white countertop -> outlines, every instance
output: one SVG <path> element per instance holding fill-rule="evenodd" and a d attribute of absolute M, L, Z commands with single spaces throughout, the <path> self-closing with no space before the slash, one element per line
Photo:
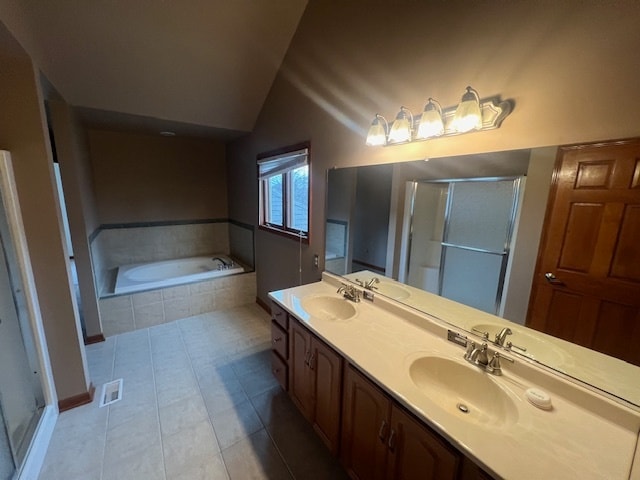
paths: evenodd
<path fill-rule="evenodd" d="M 331 321 L 313 317 L 302 307 L 302 299 L 311 296 L 327 296 L 339 298 L 335 287 L 340 285 L 338 278 L 323 274 L 324 281 L 270 293 L 270 297 L 283 307 L 381 386 L 392 396 L 487 470 L 505 479 L 628 479 L 640 428 L 640 413 L 548 372 L 543 368 L 517 359 L 515 364 L 502 361 L 503 377 L 491 377 L 507 394 L 516 408 L 503 424 L 491 423 L 479 416 L 461 414 L 453 405 L 446 405 L 424 394 L 409 377 L 409 366 L 412 361 L 423 355 L 444 357 L 468 365 L 463 359 L 464 349 L 446 340 L 448 325 L 387 299 L 376 297 L 374 303 L 364 300 L 354 305 L 357 312 L 351 319 Z M 553 404 L 551 412 L 538 409 L 526 400 L 523 392 L 530 387 L 540 388 L 551 396 Z"/>
<path fill-rule="evenodd" d="M 596 387 L 636 406 L 640 407 L 640 368 L 617 358 L 607 355 L 526 327 L 435 294 L 406 285 L 366 270 L 344 276 L 353 282 L 357 277 L 366 282 L 375 277 L 380 279 L 380 292 L 385 293 L 384 289 L 388 286 L 407 293 L 407 298 L 397 298 L 402 303 L 470 332 L 477 326 L 495 326 L 494 332 L 508 326 L 513 330 L 513 335 L 507 338 L 516 345 L 521 344 L 529 348 L 524 357 L 532 353 L 531 357 L 552 368 Z"/>

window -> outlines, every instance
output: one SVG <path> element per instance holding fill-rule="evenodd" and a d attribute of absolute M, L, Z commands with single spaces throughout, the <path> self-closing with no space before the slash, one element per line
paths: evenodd
<path fill-rule="evenodd" d="M 309 170 L 309 149 L 307 144 L 287 148 L 258 156 L 258 161 L 260 196 L 260 227 L 269 230 L 297 237 L 302 236 L 307 242 L 309 235 L 309 203 L 310 193 Z"/>

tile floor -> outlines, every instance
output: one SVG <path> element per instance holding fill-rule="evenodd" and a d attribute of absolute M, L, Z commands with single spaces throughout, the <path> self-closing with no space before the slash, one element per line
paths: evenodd
<path fill-rule="evenodd" d="M 270 371 L 270 331 L 268 315 L 255 304 L 201 315 L 108 338 L 105 342 L 88 346 L 87 354 L 91 379 L 97 388 L 95 402 L 60 414 L 39 480 L 59 480 L 232 479 L 341 479 L 347 476 L 274 380 Z M 102 383 L 123 377 L 123 398 L 118 402 L 100 409 L 99 400 Z"/>

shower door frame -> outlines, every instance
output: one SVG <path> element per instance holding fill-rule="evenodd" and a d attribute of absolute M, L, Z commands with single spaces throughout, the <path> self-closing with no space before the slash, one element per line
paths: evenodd
<path fill-rule="evenodd" d="M 0 192 L 10 235 L 10 240 L 15 253 L 17 266 L 20 273 L 20 282 L 18 286 L 22 289 L 29 326 L 33 339 L 35 354 L 35 362 L 38 369 L 44 400 L 44 407 L 27 451 L 21 465 L 15 465 L 16 471 L 15 480 L 37 478 L 40 469 L 54 429 L 58 414 L 57 400 L 50 361 L 46 344 L 43 324 L 24 230 L 10 153 L 0 149 Z"/>
<path fill-rule="evenodd" d="M 443 283 L 443 272 L 447 248 L 455 248 L 482 253 L 502 256 L 502 260 L 494 307 L 494 311 L 489 313 L 496 315 L 500 314 L 504 292 L 504 282 L 506 277 L 510 255 L 510 250 L 517 218 L 521 203 L 521 198 L 523 190 L 524 176 L 520 175 L 512 175 L 510 176 L 442 179 L 426 180 L 414 180 L 409 182 L 411 190 L 407 195 L 410 205 L 408 223 L 408 237 L 406 243 L 406 255 L 404 259 L 403 278 L 408 280 L 409 276 L 413 238 L 413 225 L 415 202 L 418 184 L 447 184 L 447 196 L 444 217 L 444 229 L 440 242 L 441 246 L 440 263 L 438 270 L 438 295 L 442 295 Z M 508 223 L 508 228 L 503 251 L 497 252 L 454 244 L 446 241 L 450 222 L 450 215 L 455 187 L 455 184 L 474 182 L 498 182 L 501 181 L 513 181 L 513 200 L 511 208 L 511 213 Z"/>

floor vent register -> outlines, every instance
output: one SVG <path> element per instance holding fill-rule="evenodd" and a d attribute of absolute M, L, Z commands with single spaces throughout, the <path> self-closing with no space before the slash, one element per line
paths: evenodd
<path fill-rule="evenodd" d="M 103 384 L 102 391 L 100 402 L 100 407 L 110 405 L 122 399 L 123 379 L 119 379 L 114 381 Z"/>

